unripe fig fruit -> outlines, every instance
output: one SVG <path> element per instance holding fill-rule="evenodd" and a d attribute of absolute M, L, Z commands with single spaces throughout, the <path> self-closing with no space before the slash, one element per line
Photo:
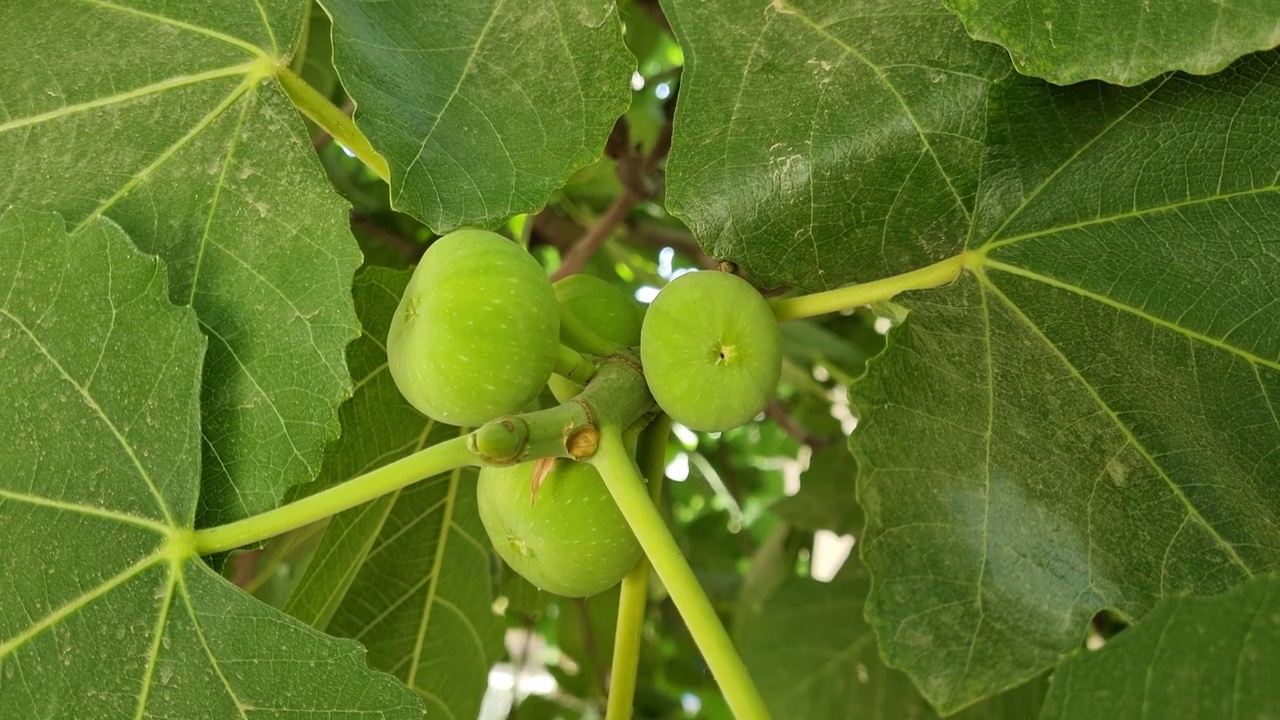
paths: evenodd
<path fill-rule="evenodd" d="M 534 489 L 533 477 L 538 461 L 507 467 L 484 467 L 480 471 L 477 489 L 479 514 L 488 535 L 498 553 L 509 566 L 540 589 L 568 597 L 583 597 L 596 594 L 618 583 L 638 562 L 642 550 L 597 471 L 588 464 L 560 459 Z"/>
<path fill-rule="evenodd" d="M 662 289 L 651 305 L 642 326 L 641 359 L 648 386 L 659 406 L 674 420 L 696 430 L 711 432 L 730 429 L 744 424 L 762 411 L 775 391 L 781 372 L 781 340 L 778 324 L 769 305 L 748 282 L 727 272 L 701 271 L 680 276 Z"/>
<path fill-rule="evenodd" d="M 640 343 L 641 315 L 639 305 L 615 285 L 592 275 L 576 274 L 560 279 L 553 286 L 560 305 L 561 322 L 560 329 L 561 343 L 580 352 L 600 356 L 608 356 L 622 348 L 636 346 Z"/>
<path fill-rule="evenodd" d="M 478 426 L 500 416 L 522 411 L 539 393 L 554 369 L 559 347 L 559 310 L 551 284 L 539 263 L 518 245 L 495 233 L 472 229 L 455 231 L 436 240 L 423 255 L 393 317 L 387 339 L 388 363 L 393 378 L 401 393 L 415 408 L 437 421 L 459 426 Z"/>

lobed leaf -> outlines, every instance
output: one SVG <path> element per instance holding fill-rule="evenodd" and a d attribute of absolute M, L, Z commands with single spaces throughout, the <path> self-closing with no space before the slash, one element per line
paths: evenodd
<path fill-rule="evenodd" d="M 463 225 L 493 226 L 516 214 L 538 210 L 573 172 L 600 157 L 607 134 L 631 101 L 627 83 L 636 63 L 622 41 L 621 25 L 613 1 L 559 0 L 540 2 L 437 0 L 427 3 L 404 0 L 323 0 L 334 22 L 334 62 L 344 85 L 357 104 L 357 123 L 390 165 L 392 206 L 414 215 L 440 234 Z"/>
<path fill-rule="evenodd" d="M 1280 189 L 1275 117 L 1280 116 L 1280 53 L 1248 58 L 1213 79 L 1171 75 L 1131 90 L 1095 84 L 1060 89 L 1020 76 L 998 82 L 990 97 L 985 166 L 962 279 L 947 288 L 906 298 L 912 313 L 852 393 L 865 418 L 850 442 L 859 460 L 859 497 L 869 519 L 861 550 L 874 579 L 868 610 L 889 663 L 906 669 L 940 710 L 952 711 L 1054 665 L 1080 645 L 1091 616 L 1103 607 L 1139 619 L 1167 595 L 1218 593 L 1280 564 L 1280 495 L 1273 481 L 1280 473 Z"/>
<path fill-rule="evenodd" d="M 996 43 L 1007 49 L 1018 71 L 1062 85 L 1093 79 L 1124 85 L 1136 85 L 1174 69 L 1202 75 L 1219 72 L 1241 56 L 1280 45 L 1280 9 L 1266 0 L 1225 3 L 1208 0 L 1193 0 L 1161 5 L 1144 0 L 1095 0 L 1062 4 L 1051 0 L 945 0 L 945 4 L 965 22 L 966 28 L 975 39 Z"/>
<path fill-rule="evenodd" d="M 0 154 L 6 158 L 7 179 L 0 183 L 0 209 L 17 203 L 58 212 L 82 227 L 105 215 L 121 225 L 143 251 L 160 256 L 168 266 L 172 302 L 193 306 L 210 344 L 204 366 L 202 416 L 204 481 L 197 524 L 205 526 L 232 521 L 276 506 L 288 487 L 315 477 L 324 444 L 338 433 L 337 406 L 351 391 L 342 350 L 358 331 L 348 289 L 360 255 L 346 228 L 345 208 L 326 181 L 298 115 L 271 76 L 275 64 L 294 50 L 303 21 L 304 0 L 268 0 L 240 4 L 86 0 L 56 3 L 16 0 L 0 4 L 0 25 L 24 47 L 0 58 Z"/>
<path fill-rule="evenodd" d="M 66 717 L 81 718 L 217 717 L 262 718 L 419 718 L 422 702 L 388 676 L 367 670 L 359 644 L 327 637 L 234 589 L 195 556 L 191 541 L 200 477 L 200 366 L 206 345 L 191 309 L 171 306 L 163 264 L 138 252 L 117 225 L 99 217 L 69 236 L 58 216 L 12 209 L 0 217 L 0 405 L 6 408 L 0 452 L 0 548 L 0 718 Z"/>

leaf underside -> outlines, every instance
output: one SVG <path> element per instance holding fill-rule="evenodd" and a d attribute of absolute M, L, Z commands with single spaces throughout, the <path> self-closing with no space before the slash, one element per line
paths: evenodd
<path fill-rule="evenodd" d="M 973 214 L 983 150 L 984 109 L 990 82 L 1010 72 L 1007 60 L 998 48 L 969 40 L 954 16 L 932 0 L 878 0 L 856 3 L 767 0 L 667 0 L 663 4 L 686 58 L 668 166 L 667 209 L 688 225 L 709 255 L 736 261 L 766 288 L 788 284 L 817 291 L 900 273 L 955 254 L 960 250 Z"/>
<path fill-rule="evenodd" d="M 1079 652 L 1056 671 L 1041 720 L 1090 720 L 1097 717 L 1126 720 L 1156 717 L 1171 720 L 1199 720 L 1203 718 L 1269 718 L 1280 705 L 1280 686 L 1275 681 L 1276 668 L 1280 668 L 1280 580 L 1272 575 L 1259 577 L 1223 595 L 1206 598 L 1174 596 L 1163 599 L 1139 624 L 1109 641 L 1100 652 Z"/>
<path fill-rule="evenodd" d="M 969 237 L 970 269 L 954 286 L 904 299 L 912 314 L 852 393 L 865 421 L 850 442 L 860 462 L 859 495 L 869 519 L 861 551 L 875 578 L 868 609 L 889 662 L 907 669 L 938 708 L 950 711 L 1042 671 L 1079 646 L 1091 615 L 1104 607 L 1137 619 L 1170 592 L 1217 593 L 1277 564 L 1280 559 L 1280 412 L 1280 210 L 1275 118 L 1280 114 L 1280 56 L 1252 56 L 1215 78 L 1168 77 L 1131 90 L 1095 84 L 1062 89 L 1017 76 L 996 84 L 990 100 L 983 180 Z"/>
<path fill-rule="evenodd" d="M 342 351 L 358 330 L 348 288 L 361 256 L 346 227 L 346 210 L 324 177 L 298 115 L 275 82 L 264 79 L 297 42 L 306 3 L 299 0 L 263 0 L 255 4 L 114 2 L 91 0 L 57 3 L 18 0 L 0 4 L 0 26 L 23 41 L 23 51 L 0 55 L 0 153 L 5 157 L 7 179 L 0 180 L 0 208 L 15 204 L 56 211 L 78 225 L 103 215 L 119 223 L 143 251 L 160 256 L 168 267 L 172 302 L 193 306 L 209 345 L 204 365 L 202 415 L 204 483 L 197 523 L 204 526 L 227 522 L 274 507 L 289 487 L 316 476 L 324 444 L 338 433 L 336 407 L 351 391 Z"/>
<path fill-rule="evenodd" d="M 901 298 L 912 314 L 851 394 L 863 422 L 850 441 L 859 464 L 859 498 L 869 522 L 858 546 L 874 580 L 866 609 L 888 663 L 906 670 L 937 709 L 949 713 L 1040 674 L 1081 645 L 1090 618 L 1102 607 L 1136 619 L 1171 592 L 1221 592 L 1280 561 L 1280 410 L 1280 187 L 1280 71 L 1275 53 L 1250 56 L 1214 78 L 1167 76 L 1130 89 L 1091 83 L 1061 88 L 1015 74 L 999 50 L 968 39 L 958 19 L 931 2 L 837 5 L 795 2 L 696 3 L 664 2 L 687 59 L 669 165 L 668 202 L 711 255 L 730 257 L 767 285 L 822 288 L 900 273 L 964 252 L 967 272 L 950 287 Z"/>
<path fill-rule="evenodd" d="M 115 223 L 98 218 L 68 237 L 58 216 L 11 209 L 0 218 L 0 404 L 7 408 L 0 462 L 0 549 L 0 718 L 282 717 L 419 718 L 423 710 L 419 699 L 388 676 L 367 670 L 359 644 L 325 636 L 247 596 L 213 573 L 193 552 L 188 539 L 196 513 L 200 459 L 200 367 L 206 344 L 192 311 L 170 305 L 163 264 L 139 253 Z M 76 437 L 75 452 L 67 452 L 66 438 Z"/>
<path fill-rule="evenodd" d="M 555 0 L 540 2 L 438 0 L 426 4 L 410 0 L 323 0 L 334 22 L 334 65 L 357 105 L 356 122 L 391 166 L 391 203 L 441 233 L 466 225 L 493 226 L 518 213 L 537 211 L 573 172 L 598 158 L 611 128 L 630 103 L 629 80 L 636 63 L 622 41 L 621 25 L 613 1 Z"/>
<path fill-rule="evenodd" d="M 946 5 L 963 20 L 970 34 L 978 40 L 997 43 L 1007 49 L 1017 70 L 1062 85 L 1093 79 L 1124 85 L 1136 85 L 1175 69 L 1201 75 L 1218 72 L 1243 55 L 1280 45 L 1280 7 L 1268 0 L 1248 0 L 1226 3 L 1213 0 L 1185 0 L 1164 5 L 1143 0 L 1089 0 L 1067 3 L 1039 0 L 946 0 Z"/>
<path fill-rule="evenodd" d="M 831 584 L 800 577 L 789 577 L 744 624 L 735 635 L 744 659 L 774 717 L 813 720 L 841 720 L 849 717 L 864 720 L 926 720 L 939 718 L 905 674 L 888 668 L 881 659 L 872 629 L 863 618 L 863 603 L 870 585 L 864 570 L 856 568 L 856 560 L 850 560 Z M 955 720 L 1028 720 L 1037 716 L 1048 685 L 1042 678 L 954 715 Z"/>

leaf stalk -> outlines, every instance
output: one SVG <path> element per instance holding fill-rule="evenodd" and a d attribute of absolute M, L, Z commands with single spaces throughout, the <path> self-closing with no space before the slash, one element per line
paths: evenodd
<path fill-rule="evenodd" d="M 648 597 L 649 561 L 643 556 L 634 568 L 622 579 L 607 703 L 606 720 L 631 720 L 633 709 L 644 620 Z M 661 413 L 641 434 L 637 457 L 642 466 L 641 471 L 647 482 L 650 500 L 656 507 L 661 497 L 665 471 L 667 438 L 671 429 L 671 419 Z"/>
<path fill-rule="evenodd" d="M 367 502 L 423 479 L 458 467 L 480 465 L 469 449 L 466 435 L 432 446 L 353 479 L 291 503 L 257 515 L 220 526 L 195 531 L 194 542 L 197 553 L 203 555 L 226 551 L 261 541 Z"/>
<path fill-rule="evenodd" d="M 869 282 L 837 288 L 833 290 L 794 297 L 771 300 L 770 303 L 779 322 L 806 318 L 889 300 L 906 291 L 935 288 L 954 282 L 971 262 L 966 252 L 913 271 Z"/>
<path fill-rule="evenodd" d="M 602 425 L 599 452 L 589 461 L 596 467 L 684 620 L 737 720 L 769 720 L 770 716 L 759 693 L 710 602 L 646 491 L 640 472 L 627 454 L 621 430 L 616 424 Z"/>
<path fill-rule="evenodd" d="M 290 99 L 301 112 L 324 130 L 385 182 L 390 182 L 390 172 L 388 163 L 372 146 L 353 120 L 310 85 L 285 64 L 281 63 L 275 68 L 275 76 Z"/>

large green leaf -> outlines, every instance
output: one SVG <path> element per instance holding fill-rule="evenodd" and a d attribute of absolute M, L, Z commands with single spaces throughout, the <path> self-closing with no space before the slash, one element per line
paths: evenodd
<path fill-rule="evenodd" d="M 337 635 L 357 638 L 369 648 L 371 664 L 400 678 L 428 700 L 430 717 L 476 717 L 487 682 L 488 671 L 501 649 L 502 621 L 494 613 L 488 546 L 476 507 L 475 471 L 468 468 L 430 478 L 335 516 L 285 610 L 308 623 Z M 435 423 L 414 410 L 400 395 L 387 369 L 385 335 L 411 273 L 369 266 L 357 278 L 354 295 L 365 334 L 349 347 L 348 358 L 353 376 L 358 378 L 356 393 L 340 412 L 345 434 L 327 453 L 320 484 L 337 483 L 459 434 L 459 429 Z"/>
<path fill-rule="evenodd" d="M 247 596 L 214 574 L 195 554 L 190 540 L 199 488 L 200 365 L 205 345 L 192 312 L 169 304 L 163 264 L 138 252 L 115 224 L 99 217 L 68 237 L 58 216 L 11 210 L 0 217 L 0 436 L 0 549 L 0 718 L 299 718 L 418 718 L 423 710 L 417 697 L 385 675 L 368 671 L 357 643 L 329 638 Z"/>
<path fill-rule="evenodd" d="M 738 644 L 750 671 L 775 718 L 802 718 L 806 720 L 922 720 L 939 717 L 904 674 L 888 668 L 880 658 L 873 631 L 863 618 L 863 604 L 869 585 L 864 572 L 846 566 L 832 583 L 823 583 L 805 578 L 791 577 L 755 612 L 750 614 L 737 633 Z M 955 715 L 960 720 L 1029 720 L 1037 715 L 1045 694 L 1045 681 L 1037 680 Z"/>
<path fill-rule="evenodd" d="M 623 44 L 621 26 L 612 1 L 570 0 L 524 3 L 507 0 L 436 0 L 424 3 L 413 0 L 323 0 L 334 22 L 334 62 L 345 87 L 357 103 L 357 123 L 390 164 L 392 203 L 440 233 L 464 225 L 494 225 L 516 214 L 536 210 L 577 170 L 599 157 L 611 128 L 630 103 L 628 81 L 636 63 Z"/>
<path fill-rule="evenodd" d="M 1008 50 L 1018 71 L 1064 85 L 1092 78 L 1123 85 L 1135 85 L 1174 69 L 1200 74 L 1216 73 L 1243 55 L 1280 45 L 1280 6 L 1270 0 L 1246 0 L 1227 3 L 1216 0 L 1187 0 L 1158 4 L 1145 0 L 1087 0 L 1065 3 L 1054 0 L 945 0 L 946 5 L 961 17 L 973 38 L 1000 44 Z"/>
<path fill-rule="evenodd" d="M 1280 580 L 1273 575 L 1256 578 L 1224 595 L 1209 598 L 1169 597 L 1159 603 L 1138 625 L 1111 639 L 1100 652 L 1081 651 L 1054 672 L 1053 683 L 1041 720 L 1071 720 L 1160 718 L 1164 720 L 1200 720 L 1210 718 L 1274 718 L 1280 705 L 1280 684 L 1275 683 L 1280 664 Z"/>
<path fill-rule="evenodd" d="M 0 54 L 0 156 L 5 157 L 6 179 L 0 183 L 0 208 L 19 203 L 59 212 L 77 224 L 104 215 L 118 222 L 144 251 L 159 255 L 169 267 L 171 300 L 194 306 L 209 343 L 205 364 L 202 429 L 205 441 L 199 525 L 216 524 L 274 507 L 288 486 L 314 478 L 325 442 L 337 434 L 336 407 L 351 391 L 342 350 L 358 331 L 348 289 L 360 255 L 347 230 L 344 206 L 332 193 L 310 148 L 305 129 L 278 85 L 268 79 L 278 58 L 289 55 L 300 31 L 305 3 L 300 0 L 262 0 L 256 3 L 132 2 L 11 0 L 0 4 L 0 26 L 22 49 Z"/>
<path fill-rule="evenodd" d="M 875 0 L 859 3 L 765 0 L 666 0 L 663 5 L 686 55 L 668 170 L 667 208 L 687 223 L 709 255 L 736 260 L 766 285 L 793 284 L 816 290 L 905 271 L 959 251 L 973 211 L 982 149 L 984 111 L 989 81 L 1010 71 L 998 48 L 970 41 L 957 19 L 934 0 Z"/>
<path fill-rule="evenodd" d="M 1129 90 L 1098 83 L 1059 89 L 1021 76 L 1000 82 L 990 98 L 987 157 L 963 277 L 945 289 L 906 297 L 911 314 L 853 394 L 865 420 L 851 440 L 860 465 L 858 491 L 869 520 L 861 551 L 875 579 L 868 610 L 889 663 L 905 668 L 937 706 L 949 711 L 1040 672 L 1080 646 L 1091 615 L 1105 607 L 1137 619 L 1168 593 L 1216 593 L 1280 563 L 1280 410 L 1280 159 L 1275 118 L 1280 115 L 1280 53 L 1248 58 L 1214 79 L 1172 76 Z"/>

